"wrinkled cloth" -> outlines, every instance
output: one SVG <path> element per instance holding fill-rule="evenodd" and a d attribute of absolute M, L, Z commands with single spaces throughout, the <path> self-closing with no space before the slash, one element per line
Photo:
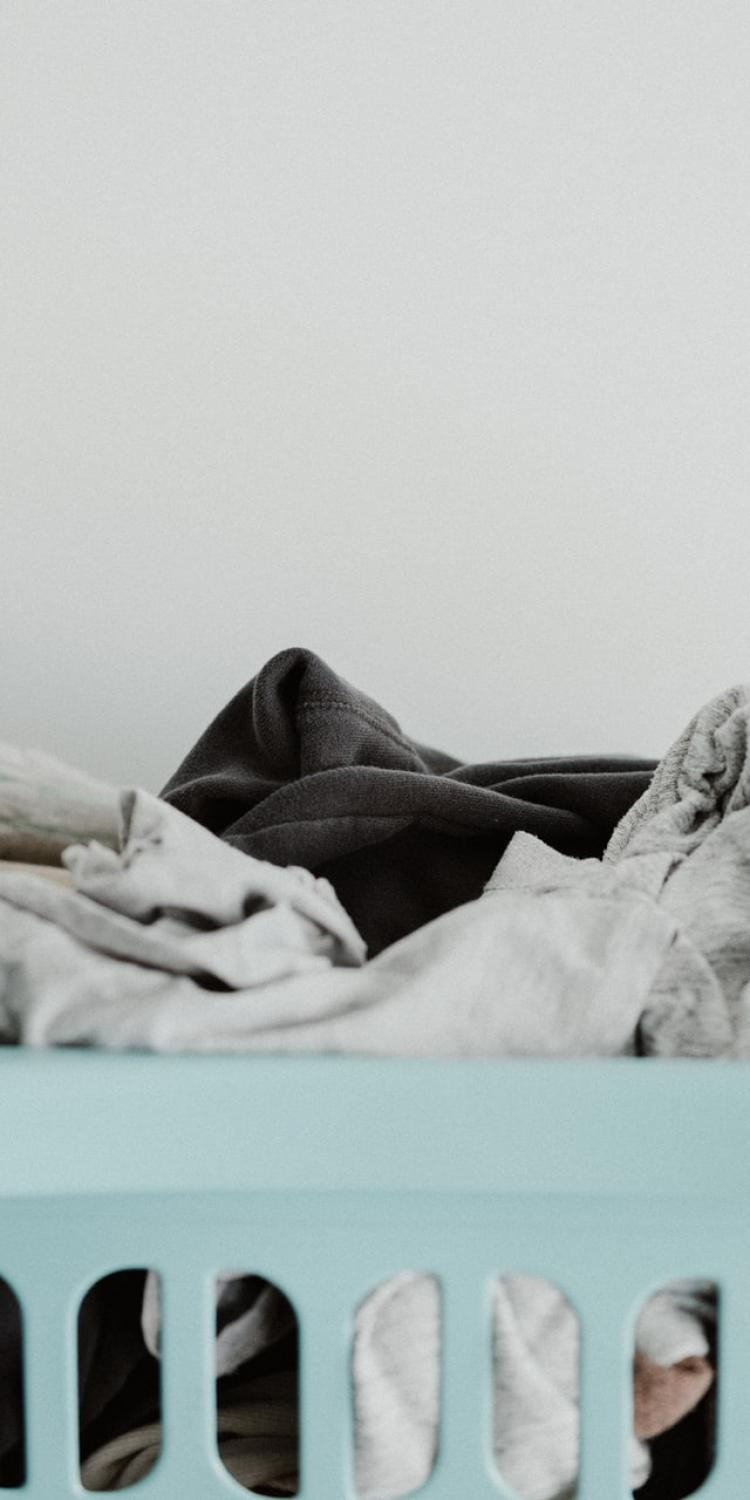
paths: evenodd
<path fill-rule="evenodd" d="M 38 750 L 20 749 L 0 742 L 0 860 L 15 860 L 50 866 L 58 865 L 62 850 L 75 841 L 93 839 L 116 847 L 118 840 L 118 790 Z"/>
<path fill-rule="evenodd" d="M 747 1045 L 745 1007 L 734 1004 L 731 991 L 737 945 L 717 943 L 709 956 L 699 944 L 699 926 L 686 903 L 679 915 L 671 898 L 671 881 L 681 861 L 669 848 L 632 852 L 609 865 L 596 860 L 578 861 L 557 853 L 529 834 L 517 833 L 487 886 L 487 894 L 526 893 L 541 929 L 566 895 L 554 937 L 562 955 L 570 951 L 581 933 L 580 908 L 575 901 L 593 903 L 596 912 L 591 947 L 598 930 L 602 942 L 613 935 L 612 917 L 602 899 L 612 892 L 612 877 L 616 874 L 618 892 L 626 903 L 638 891 L 652 903 L 651 918 L 662 922 L 666 937 L 658 964 L 652 968 L 647 988 L 638 988 L 641 1007 L 634 1038 L 634 1049 L 644 1055 L 684 1057 L 744 1056 Z M 712 850 L 725 865 L 722 896 L 725 912 L 713 914 L 727 934 L 741 918 L 742 891 L 735 888 L 726 867 L 733 859 L 730 840 L 726 858 L 720 847 Z M 631 983 L 633 996 L 639 969 L 631 954 L 621 952 L 620 982 L 625 991 Z M 599 1005 L 606 1009 L 612 990 L 611 977 L 598 968 Z M 696 919 L 703 901 L 711 901 L 711 881 L 703 887 L 700 877 L 693 887 Z M 552 977 L 553 988 L 562 987 L 561 1004 L 564 1000 L 565 974 L 561 971 L 559 981 Z M 746 946 L 746 973 L 750 978 L 750 947 Z M 539 997 L 538 987 L 534 992 L 535 1005 Z"/>
<path fill-rule="evenodd" d="M 231 1476 L 246 1488 L 282 1495 L 294 1495 L 298 1487 L 298 1428 L 296 1375 L 291 1371 L 265 1374 L 233 1387 L 231 1402 L 217 1409 L 217 1436 L 220 1456 Z M 109 1441 L 83 1461 L 81 1475 L 84 1488 L 97 1491 L 116 1491 L 129 1487 L 150 1472 L 161 1453 L 162 1435 L 160 1422 L 154 1421 L 128 1431 Z"/>
<path fill-rule="evenodd" d="M 495 1458 L 500 1475 L 525 1500 L 561 1500 L 575 1493 L 579 1444 L 579 1328 L 574 1310 L 558 1287 L 536 1277 L 513 1275 L 497 1280 L 493 1305 L 494 1404 L 493 1413 Z M 651 1402 L 652 1438 L 695 1407 L 713 1377 L 706 1329 L 715 1322 L 715 1287 L 704 1281 L 680 1281 L 660 1290 L 643 1305 L 636 1323 L 633 1387 L 635 1420 L 630 1445 L 630 1483 L 637 1490 L 649 1476 L 652 1461 L 638 1421 L 648 1395 L 647 1385 L 657 1368 L 663 1379 L 660 1403 Z M 678 1366 L 690 1357 L 701 1362 L 701 1372 L 685 1382 Z"/>
<path fill-rule="evenodd" d="M 304 870 L 278 868 L 243 856 L 146 792 L 124 791 L 120 798 L 122 848 L 118 852 L 96 843 L 68 848 L 63 856 L 75 886 L 69 890 L 0 864 L 0 1034 L 4 1039 L 34 1045 L 84 1039 L 90 1020 L 96 1019 L 87 1039 L 105 1044 L 141 1018 L 143 1045 L 167 1046 L 171 1009 L 190 997 L 207 1021 L 206 990 L 249 992 L 290 975 L 328 972 L 333 964 L 361 964 L 365 947 L 328 883 Z"/>
<path fill-rule="evenodd" d="M 634 1050 L 636 1029 L 649 992 L 675 936 L 675 922 L 660 911 L 650 894 L 663 878 L 660 855 L 639 862 L 634 872 L 598 867 L 596 890 L 564 886 L 539 898 L 525 889 L 493 892 L 438 919 L 363 966 L 364 946 L 326 881 L 305 871 L 283 870 L 242 855 L 166 804 L 142 792 L 122 793 L 123 850 L 74 846 L 63 855 L 76 887 L 69 892 L 28 876 L 0 873 L 1 1035 L 28 1045 L 79 1044 L 164 1050 L 353 1052 L 424 1057 L 626 1054 Z"/>
<path fill-rule="evenodd" d="M 0 862 L 0 1033 L 6 1041 L 45 1042 L 58 1010 L 74 1013 L 94 996 L 104 1018 L 136 1004 L 149 1014 L 164 990 L 188 986 L 205 1009 L 218 992 L 239 984 L 245 989 L 291 973 L 329 970 L 334 963 L 359 964 L 365 947 L 327 882 L 304 870 L 284 869 L 247 858 L 148 794 L 114 791 L 118 850 L 97 842 L 66 848 L 64 870 L 50 865 L 38 870 L 9 861 Z M 144 1274 L 129 1273 L 100 1281 L 84 1301 L 79 1323 L 80 1415 L 84 1456 L 119 1438 L 154 1409 L 156 1365 L 141 1332 Z M 20 1324 L 14 1294 L 0 1281 L 0 1483 L 15 1484 L 23 1478 Z M 258 1324 L 257 1311 L 245 1324 L 233 1316 L 218 1340 L 230 1350 Z M 237 1313 L 237 1286 L 233 1283 L 220 1299 L 220 1315 Z M 242 1426 L 227 1435 L 228 1451 L 242 1453 Z M 270 1324 L 266 1318 L 262 1342 L 268 1344 Z M 261 1290 L 262 1307 L 274 1298 Z M 151 1044 L 159 1046 L 157 1026 Z"/>
<path fill-rule="evenodd" d="M 493 1297 L 493 1453 L 499 1474 L 523 1500 L 567 1500 L 575 1491 L 579 1441 L 579 1330 L 574 1311 L 558 1288 L 536 1277 L 513 1275 L 496 1279 Z M 439 1425 L 440 1293 L 435 1277 L 406 1271 L 384 1281 L 356 1310 L 353 1346 L 355 1485 L 361 1500 L 390 1500 L 424 1485 L 435 1463 Z M 715 1322 L 715 1288 L 711 1282 L 682 1280 L 660 1290 L 643 1305 L 635 1330 L 634 1395 L 636 1426 L 646 1418 L 649 1438 L 658 1435 L 692 1410 L 713 1380 L 707 1331 Z M 230 1471 L 242 1484 L 294 1493 L 297 1487 L 297 1372 L 290 1368 L 269 1376 L 246 1376 L 219 1411 L 219 1449 Z M 82 1470 L 87 1488 L 120 1489 L 149 1472 L 160 1451 L 161 1429 L 157 1422 L 118 1437 L 91 1456 Z M 634 1435 L 631 1444 L 631 1485 L 637 1490 L 649 1478 L 650 1457 L 647 1445 Z M 260 1317 L 250 1341 L 256 1356 L 277 1336 L 279 1326 Z M 152 1283 L 149 1314 L 158 1318 L 158 1283 Z M 223 1292 L 233 1283 L 223 1277 Z"/>
<path fill-rule="evenodd" d="M 248 1360 L 283 1340 L 296 1326 L 294 1312 L 288 1300 L 279 1289 L 258 1277 L 245 1275 L 242 1271 L 224 1272 L 216 1280 L 217 1333 L 215 1343 L 215 1374 L 217 1379 L 232 1373 Z M 160 1282 L 156 1273 L 148 1271 L 146 1279 L 141 1317 L 141 1326 L 146 1347 L 154 1357 L 161 1357 L 161 1311 Z"/>
<path fill-rule="evenodd" d="M 152 1402 L 157 1393 L 157 1365 L 146 1353 L 138 1321 L 144 1293 L 144 1274 L 139 1271 L 124 1271 L 98 1281 L 84 1296 L 79 1313 L 77 1332 L 79 1420 L 83 1455 L 99 1444 L 99 1433 L 107 1424 L 107 1414 L 119 1405 L 124 1405 L 124 1421 L 131 1426 L 143 1400 Z M 0 1278 L 0 1485 L 12 1488 L 24 1483 L 25 1469 L 23 1419 L 22 1324 L 18 1303 L 12 1289 Z M 137 1394 L 127 1393 L 128 1382 Z"/>
<path fill-rule="evenodd" d="M 703 709 L 661 765 L 653 784 L 614 834 L 604 859 L 575 857 L 546 845 L 527 828 L 509 841 L 483 896 L 448 912 L 358 969 L 332 966 L 258 984 L 253 991 L 205 994 L 199 965 L 151 971 L 151 993 L 123 992 L 110 1006 L 70 968 L 68 995 L 35 1015 L 28 1034 L 39 1041 L 96 1041 L 115 1046 L 265 1050 L 373 1051 L 398 1055 L 593 1055 L 639 1051 L 661 1055 L 746 1056 L 750 945 L 745 918 L 750 845 L 747 754 L 750 690 L 738 687 Z M 369 1340 L 367 1303 L 359 1310 L 355 1346 L 358 1486 L 364 1496 L 399 1492 L 416 1473 L 428 1474 L 436 1435 L 427 1353 L 436 1346 L 438 1322 L 427 1277 L 408 1278 L 372 1304 Z M 496 1304 L 496 1370 L 498 1467 L 527 1500 L 563 1500 L 576 1476 L 577 1442 L 570 1372 L 575 1347 L 560 1306 L 544 1309 L 533 1287 L 526 1297 Z M 636 1374 L 636 1421 L 644 1442 L 700 1401 L 712 1374 L 706 1323 L 680 1294 L 663 1313 L 655 1341 L 641 1331 Z M 91 877 L 89 902 L 127 925 L 156 926 L 165 942 L 184 915 L 158 899 L 165 857 L 157 812 L 144 802 L 152 822 L 144 853 L 150 899 L 138 895 L 136 874 L 117 851 L 79 851 L 65 856 L 78 890 L 45 894 L 81 900 Z M 38 951 L 40 919 L 58 934 L 55 918 L 43 918 L 39 890 L 25 907 L 8 875 L 0 883 L 0 910 L 32 922 Z M 563 1330 L 555 1359 L 565 1378 L 550 1385 L 529 1332 L 529 1321 Z M 262 1330 L 263 1316 L 248 1306 L 224 1347 L 224 1361 L 247 1358 Z M 88 947 L 89 928 L 78 926 L 64 935 L 96 965 L 126 966 L 110 932 L 107 952 Z M 25 1000 L 32 1013 L 38 988 L 20 994 L 16 975 L 27 959 L 23 940 L 16 951 L 15 1013 L 21 1036 Z M 632 1460 L 633 1484 L 647 1479 L 649 1454 L 635 1436 Z M 533 1464 L 519 1437 L 535 1412 Z M 127 891 L 133 912 L 118 909 Z M 389 1296 L 399 1315 L 389 1323 Z M 177 811 L 161 804 L 165 820 Z"/>
<path fill-rule="evenodd" d="M 128 1270 L 104 1277 L 88 1290 L 82 1301 L 77 1325 L 78 1401 L 82 1457 L 99 1448 L 111 1427 L 131 1427 L 158 1402 L 158 1365 L 146 1352 L 140 1331 L 139 1316 L 144 1294 L 144 1272 Z M 0 1486 L 11 1488 L 24 1484 L 25 1472 L 23 1417 L 22 1324 L 18 1303 L 12 1289 L 0 1278 Z"/>
<path fill-rule="evenodd" d="M 722 887 L 721 909 L 711 911 L 710 880 L 692 879 L 690 863 L 667 849 L 632 850 L 614 863 L 565 857 L 524 832 L 514 837 L 481 898 L 448 913 L 356 969 L 363 948 L 326 885 L 303 894 L 321 899 L 316 918 L 339 922 L 335 965 L 311 943 L 309 930 L 281 904 L 222 929 L 177 934 L 160 882 L 180 884 L 180 869 L 167 873 L 173 850 L 167 827 L 203 843 L 200 879 L 213 889 L 212 860 L 232 856 L 239 877 L 260 867 L 145 793 L 129 794 L 144 831 L 138 861 L 94 847 L 65 853 L 77 891 L 52 891 L 41 882 L 0 874 L 0 928 L 9 962 L 1 1014 L 4 1035 L 32 1044 L 80 1044 L 174 1050 L 356 1053 L 419 1057 L 628 1055 L 639 1051 L 665 1056 L 747 1055 L 747 1005 L 738 977 L 750 982 L 750 942 L 744 937 L 742 884 L 730 872 L 745 859 L 740 833 L 750 842 L 750 820 L 740 811 L 727 839 L 723 824 L 691 856 Z M 218 921 L 219 907 L 193 892 L 188 901 L 203 921 Z M 259 868 L 278 882 L 314 882 L 314 877 L 265 865 Z M 279 941 L 257 949 L 264 919 Z M 141 869 L 155 885 L 135 895 Z M 216 990 L 207 1008 L 204 987 Z"/>
<path fill-rule="evenodd" d="M 605 861 L 614 861 L 629 853 L 643 853 L 668 847 L 681 856 L 691 853 L 728 815 L 744 809 L 750 802 L 750 684 L 738 684 L 713 698 L 693 716 L 656 768 L 645 791 L 618 823 L 603 856 Z"/>
<path fill-rule="evenodd" d="M 74 846 L 64 853 L 75 891 L 54 890 L 6 864 L 0 882 L 7 990 L 19 990 L 25 964 L 34 969 L 34 993 L 10 995 L 10 1005 L 28 1025 L 22 1039 L 219 1048 L 370 1050 L 423 1055 L 426 1036 L 434 1055 L 558 1052 L 568 1055 L 632 1050 L 637 1008 L 640 1049 L 666 1055 L 744 1053 L 750 944 L 745 917 L 750 811 L 747 805 L 749 689 L 735 687 L 698 714 L 659 767 L 651 786 L 618 827 L 603 860 L 565 856 L 525 830 L 511 839 L 481 899 L 463 904 L 390 948 L 358 973 L 330 972 L 330 964 L 361 963 L 363 946 L 325 880 L 248 858 L 146 793 L 119 793 L 120 849 Z M 100 1008 L 78 988 L 75 1025 L 68 1029 L 63 1006 L 41 1005 L 44 964 L 51 973 L 56 932 L 62 945 L 60 971 L 71 983 L 76 963 L 89 958 L 107 981 Z M 136 999 L 136 977 L 123 961 L 138 965 L 149 999 L 117 1021 L 117 973 L 128 977 L 119 994 L 123 1011 Z M 202 989 L 255 990 L 251 1009 L 217 997 L 207 1012 Z M 460 981 L 463 1004 L 440 1002 Z M 153 971 L 167 976 L 155 994 Z M 243 883 L 251 869 L 256 883 L 249 892 Z M 533 1011 L 517 999 L 533 993 Z M 30 1012 L 45 1012 L 36 1026 Z"/>
<path fill-rule="evenodd" d="M 574 1309 L 557 1287 L 539 1277 L 508 1275 L 496 1279 L 493 1298 L 493 1450 L 497 1469 L 507 1484 L 525 1500 L 560 1500 L 574 1491 L 578 1465 L 579 1429 L 579 1329 Z M 358 1493 L 366 1500 L 403 1494 L 425 1482 L 435 1461 L 439 1398 L 438 1362 L 440 1317 L 438 1284 L 434 1278 L 407 1272 L 386 1281 L 357 1311 L 354 1352 L 356 1469 Z M 714 1373 L 706 1358 L 709 1348 L 706 1330 L 715 1320 L 714 1288 L 711 1283 L 683 1280 L 661 1290 L 643 1305 L 635 1332 L 634 1405 L 640 1412 L 647 1394 L 644 1383 L 657 1363 L 665 1383 L 658 1412 L 651 1401 L 652 1437 L 690 1410 L 698 1401 Z M 647 1447 L 634 1435 L 631 1444 L 631 1485 L 637 1489 L 649 1477 L 650 1461 Z M 676 1366 L 690 1357 L 703 1360 L 701 1378 L 686 1384 Z"/>
<path fill-rule="evenodd" d="M 531 835 L 517 833 L 488 884 L 488 890 L 525 889 L 545 898 L 552 890 L 604 890 L 613 870 L 617 870 L 626 886 L 640 880 L 639 871 L 648 872 L 651 896 L 666 921 L 673 921 L 675 935 L 649 993 L 638 1028 L 640 1050 L 649 1056 L 717 1056 L 750 1057 L 750 925 L 746 919 L 750 900 L 750 686 L 738 685 L 717 696 L 695 715 L 659 765 L 649 788 L 627 813 L 614 832 L 601 861 L 564 859 Z"/>
<path fill-rule="evenodd" d="M 654 988 L 640 1026 L 644 1048 L 650 1055 L 683 1055 L 689 1051 L 689 1038 L 700 1014 L 725 1008 L 726 1051 L 737 1058 L 750 1057 L 750 925 L 746 919 L 750 897 L 750 685 L 738 685 L 718 696 L 696 714 L 658 767 L 652 785 L 616 829 L 604 855 L 604 864 L 635 862 L 647 858 L 657 848 L 670 851 L 672 858 L 659 899 L 660 908 L 677 922 L 681 935 Z"/>
<path fill-rule="evenodd" d="M 411 740 L 388 711 L 337 674 L 311 651 L 293 647 L 276 655 L 217 715 L 161 791 L 162 797 L 242 851 L 279 864 L 300 864 L 329 879 L 373 955 L 445 912 L 478 897 L 514 831 L 525 828 L 564 853 L 600 856 L 618 820 L 648 785 L 655 761 L 625 756 L 557 757 L 468 765 L 453 756 Z"/>
<path fill-rule="evenodd" d="M 405 1056 L 598 1055 L 638 1051 L 661 1056 L 747 1056 L 750 1000 L 750 808 L 746 803 L 749 690 L 733 689 L 699 713 L 682 745 L 678 784 L 671 751 L 643 803 L 628 815 L 628 841 L 617 833 L 604 860 L 566 857 L 525 831 L 511 840 L 482 896 L 433 921 L 359 969 L 364 947 L 328 884 L 307 871 L 284 870 L 242 855 L 166 804 L 142 792 L 121 794 L 123 850 L 75 846 L 63 856 L 77 888 L 69 892 L 11 870 L 0 874 L 4 1035 L 26 1041 L 210 1050 L 353 1051 Z M 205 987 L 217 991 L 207 1009 Z"/>

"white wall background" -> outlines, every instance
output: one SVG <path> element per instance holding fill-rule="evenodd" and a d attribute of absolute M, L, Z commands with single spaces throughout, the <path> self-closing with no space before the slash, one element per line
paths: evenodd
<path fill-rule="evenodd" d="M 742 0 L 245 0 L 4 0 L 0 10 L 1 423 L 0 466 L 0 738 L 43 747 L 107 777 L 159 787 L 216 709 L 279 648 L 305 643 L 390 708 L 410 732 L 468 759 L 609 749 L 660 754 L 701 701 L 750 673 L 750 87 L 750 8 Z"/>

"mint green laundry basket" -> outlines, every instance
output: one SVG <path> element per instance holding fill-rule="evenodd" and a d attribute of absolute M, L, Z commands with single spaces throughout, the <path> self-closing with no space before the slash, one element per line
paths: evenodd
<path fill-rule="evenodd" d="M 164 1301 L 162 1401 L 165 1449 L 153 1472 L 131 1491 L 147 1500 L 214 1500 L 247 1494 L 224 1469 L 215 1442 L 214 1280 L 227 1266 L 242 1266 L 279 1284 L 294 1303 L 301 1331 L 301 1500 L 348 1500 L 353 1494 L 350 1352 L 354 1308 L 374 1285 L 403 1268 L 432 1272 L 441 1281 L 443 1330 L 441 1422 L 437 1468 L 421 1493 L 429 1500 L 493 1500 L 509 1494 L 491 1464 L 491 1284 L 503 1271 L 540 1275 L 562 1287 L 579 1314 L 582 1332 L 581 1463 L 578 1500 L 620 1500 L 629 1495 L 626 1437 L 630 1425 L 632 1334 L 636 1312 L 649 1292 L 676 1277 L 701 1276 L 718 1283 L 722 1313 L 718 1459 L 702 1494 L 715 1500 L 740 1500 L 750 1480 L 750 1076 L 744 1064 L 654 1060 L 429 1062 L 336 1058 L 166 1056 L 7 1049 L 0 1054 L 0 1273 L 18 1295 L 23 1317 L 27 1483 L 18 1493 L 32 1500 L 62 1500 L 82 1495 L 78 1459 L 75 1328 L 80 1299 L 95 1281 L 124 1266 L 151 1266 L 161 1274 Z"/>

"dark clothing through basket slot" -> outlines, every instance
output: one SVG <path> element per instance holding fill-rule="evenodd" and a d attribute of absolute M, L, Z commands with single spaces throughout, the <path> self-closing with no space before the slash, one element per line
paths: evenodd
<path fill-rule="evenodd" d="M 464 765 L 454 757 L 410 740 L 384 708 L 333 672 L 316 654 L 294 647 L 275 655 L 214 719 L 161 792 L 163 798 L 246 853 L 279 865 L 298 864 L 328 878 L 368 945 L 370 956 L 450 909 L 478 897 L 514 832 L 522 828 L 562 852 L 577 856 L 600 856 L 617 822 L 649 784 L 655 761 L 621 756 L 546 758 Z"/>

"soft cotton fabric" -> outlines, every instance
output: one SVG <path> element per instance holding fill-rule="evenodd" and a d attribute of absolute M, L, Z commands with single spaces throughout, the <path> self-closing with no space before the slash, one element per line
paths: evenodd
<path fill-rule="evenodd" d="M 177 866 L 193 835 L 176 809 L 136 792 L 121 800 L 122 847 L 69 851 L 65 857 L 77 889 L 65 893 L 18 874 L 0 877 L 0 921 L 11 963 L 6 971 L 3 1010 L 7 1035 L 25 1040 L 217 1050 L 356 1051 L 415 1056 L 599 1055 L 639 1051 L 658 1055 L 747 1056 L 750 950 L 746 919 L 750 858 L 750 690 L 738 687 L 703 709 L 661 765 L 652 786 L 614 834 L 604 859 L 572 857 L 523 829 L 508 843 L 485 892 L 412 933 L 361 968 L 362 943 L 327 886 L 306 886 L 323 904 L 308 908 L 298 872 L 274 871 L 295 884 L 292 939 L 284 926 L 283 953 L 302 955 L 302 971 L 265 969 L 236 937 L 244 925 L 275 914 L 285 899 L 248 859 L 202 830 L 203 882 L 180 882 Z M 430 1363 L 439 1328 L 431 1281 L 408 1275 L 359 1309 L 355 1350 L 358 1479 L 363 1497 L 394 1493 L 429 1468 L 436 1435 Z M 560 1303 L 543 1304 L 538 1289 L 506 1286 L 496 1305 L 496 1446 L 499 1468 L 528 1500 L 561 1500 L 570 1493 L 577 1465 L 573 1340 Z M 672 1293 L 649 1328 L 640 1329 L 636 1384 L 638 1427 L 647 1436 L 698 1400 L 712 1374 L 705 1320 L 692 1290 Z M 261 1303 L 240 1315 L 220 1358 L 242 1361 L 264 1335 Z M 252 913 L 237 896 L 234 867 L 218 907 L 212 867 L 217 848 L 239 860 L 254 892 Z M 558 1373 L 550 1381 L 532 1332 L 542 1326 Z M 646 1479 L 649 1453 L 634 1439 L 633 1484 Z M 520 1439 L 531 1422 L 535 1434 L 531 1450 Z"/>
<path fill-rule="evenodd" d="M 563 852 L 579 856 L 600 855 L 618 820 L 647 787 L 655 762 L 621 756 L 556 757 L 472 764 L 412 740 L 391 714 L 308 650 L 293 647 L 274 656 L 217 715 L 164 787 L 162 797 L 244 852 L 280 864 L 297 863 L 329 878 L 373 955 L 447 911 L 478 897 L 514 831 L 525 828 Z M 500 693 L 491 689 L 490 711 L 503 737 L 503 713 Z M 449 690 L 436 676 L 435 691 Z"/>
<path fill-rule="evenodd" d="M 19 748 L 0 742 L 0 860 L 15 860 L 50 866 L 58 865 L 62 850 L 74 841 L 93 838 L 116 847 L 118 842 L 118 788 L 101 782 L 41 751 Z"/>
<path fill-rule="evenodd" d="M 255 1276 L 247 1276 L 241 1271 L 223 1273 L 217 1278 L 216 1291 L 217 1331 L 215 1345 L 215 1372 L 217 1379 L 234 1372 L 249 1359 L 277 1344 L 296 1327 L 292 1306 L 279 1289 Z M 157 1358 L 161 1356 L 161 1302 L 159 1277 L 153 1272 L 148 1272 L 145 1283 L 141 1322 L 144 1341 L 149 1352 Z"/>
<path fill-rule="evenodd" d="M 440 1416 L 440 1291 L 435 1277 L 406 1271 L 384 1281 L 356 1310 L 353 1347 L 355 1482 L 360 1500 L 390 1500 L 424 1485 L 435 1463 Z M 511 1275 L 497 1278 L 493 1299 L 493 1452 L 499 1474 L 523 1500 L 570 1500 L 574 1493 L 578 1462 L 579 1331 L 574 1312 L 559 1288 L 534 1276 Z M 685 1281 L 670 1284 L 646 1301 L 635 1328 L 634 1401 L 637 1420 L 647 1412 L 651 1438 L 691 1411 L 713 1379 L 706 1329 L 715 1317 L 714 1287 L 707 1282 Z M 252 1360 L 278 1338 L 279 1324 L 259 1316 L 244 1352 L 246 1372 L 219 1410 L 219 1449 L 231 1473 L 247 1487 L 273 1487 L 292 1494 L 297 1486 L 297 1392 L 295 1368 L 252 1376 Z M 154 1422 L 112 1440 L 90 1456 L 82 1471 L 88 1488 L 119 1489 L 148 1473 L 160 1453 L 161 1426 Z M 636 1490 L 647 1480 L 651 1466 L 648 1447 L 634 1436 L 631 1445 L 631 1484 Z M 158 1293 L 153 1283 L 148 1316 L 158 1316 Z M 223 1294 L 234 1283 L 223 1277 Z"/>
<path fill-rule="evenodd" d="M 207 1019 L 206 991 L 253 990 L 294 974 L 328 972 L 333 964 L 356 965 L 364 961 L 364 945 L 328 883 L 303 870 L 284 870 L 244 857 L 145 792 L 121 793 L 121 849 L 118 853 L 96 843 L 68 848 L 64 857 L 76 887 L 69 890 L 0 864 L 0 1035 L 30 1045 L 87 1040 L 104 1044 L 169 1046 L 170 1019 L 183 1002 Z"/>
<path fill-rule="evenodd" d="M 251 1377 L 233 1387 L 231 1402 L 220 1406 L 217 1412 L 217 1437 L 221 1459 L 233 1478 L 248 1489 L 263 1488 L 264 1493 L 288 1495 L 296 1493 L 298 1429 L 295 1373 L 290 1371 Z M 109 1441 L 85 1460 L 82 1466 L 82 1483 L 87 1490 L 118 1491 L 133 1485 L 151 1471 L 161 1452 L 162 1432 L 160 1421 L 153 1421 L 130 1430 Z"/>
<path fill-rule="evenodd" d="M 5 958 L 0 1027 L 6 1037 L 29 1045 L 82 1044 L 167 1050 L 339 1051 L 408 1056 L 602 1055 L 632 1052 L 636 1025 L 676 927 L 648 897 L 649 881 L 661 879 L 659 861 L 639 866 L 635 885 L 612 871 L 593 894 L 565 887 L 538 901 L 519 889 L 491 894 L 441 917 L 357 971 L 364 947 L 327 884 L 302 871 L 282 871 L 241 855 L 147 793 L 123 793 L 123 851 L 72 848 L 64 855 L 77 887 L 69 892 L 26 876 L 0 873 L 0 940 Z"/>

